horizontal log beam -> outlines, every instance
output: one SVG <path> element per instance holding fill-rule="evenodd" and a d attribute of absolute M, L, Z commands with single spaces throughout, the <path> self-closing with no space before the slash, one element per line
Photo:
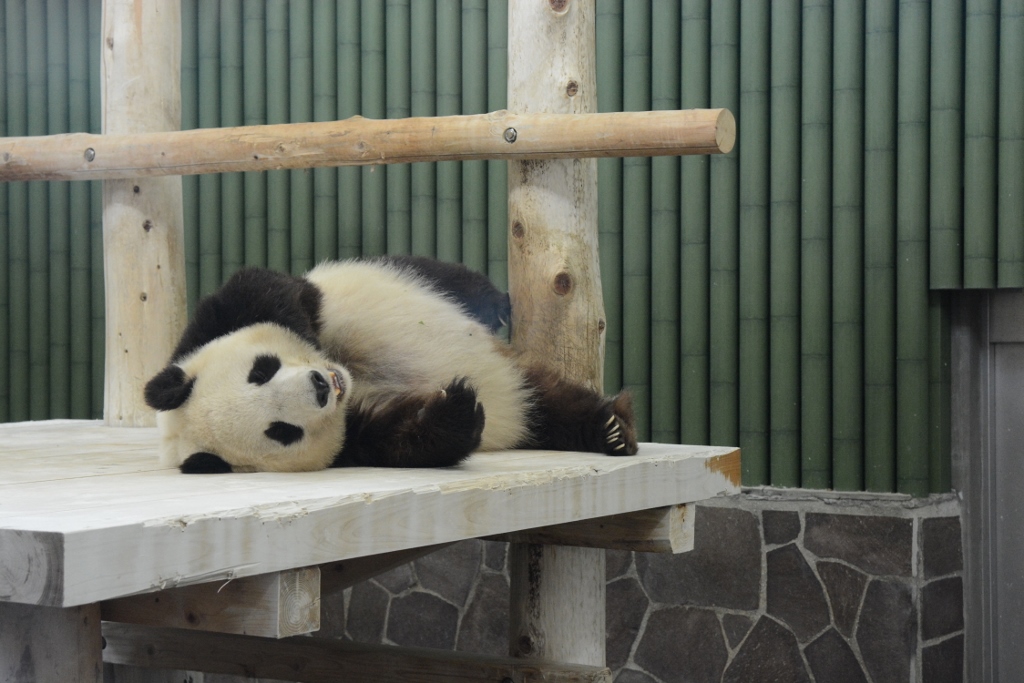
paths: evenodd
<path fill-rule="evenodd" d="M 105 601 L 101 603 L 102 620 L 156 626 L 161 626 L 223 633 L 257 635 L 273 638 L 281 638 L 318 631 L 320 626 L 320 569 L 315 567 L 240 578 L 234 580 L 179 587 L 146 594 Z"/>
<path fill-rule="evenodd" d="M 560 158 L 650 156 L 728 153 L 735 142 L 735 119 L 727 109 L 573 114 L 516 114 L 505 111 L 476 115 L 375 120 L 357 116 L 342 121 L 284 124 L 117 135 L 77 133 L 46 136 L 0 138 L 0 181 L 126 179 L 156 176 L 436 161 L 495 159 L 520 160 Z"/>
<path fill-rule="evenodd" d="M 440 681 L 510 681 L 517 683 L 610 683 L 612 678 L 608 668 L 488 656 L 419 648 L 405 648 L 302 637 L 275 640 L 246 636 L 214 634 L 111 623 L 103 623 L 103 634 L 106 644 L 102 654 L 107 663 L 164 669 L 176 669 L 309 683 L 344 681 L 351 683 L 436 683 Z"/>
<path fill-rule="evenodd" d="M 682 553 L 693 549 L 695 509 L 695 504 L 678 505 L 591 519 L 493 536 L 488 540 L 551 545 L 559 545 L 663 553 Z"/>

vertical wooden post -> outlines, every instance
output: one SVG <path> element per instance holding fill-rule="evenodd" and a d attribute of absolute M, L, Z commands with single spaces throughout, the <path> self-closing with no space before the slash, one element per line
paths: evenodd
<path fill-rule="evenodd" d="M 186 313 L 182 192 L 180 176 L 103 182 L 103 220 L 106 315 L 106 350 L 104 420 L 110 426 L 142 426 L 155 424 L 155 414 L 145 405 L 142 393 L 143 384 L 165 364 L 185 323 Z M 104 133 L 117 134 L 180 130 L 180 77 L 181 33 L 179 0 L 152 3 L 145 0 L 104 0 L 102 26 L 102 100 Z M 95 150 L 82 150 L 87 160 L 95 158 Z"/>
<path fill-rule="evenodd" d="M 599 274 L 597 212 L 597 164 L 595 159 L 509 162 L 509 285 L 513 304 L 512 345 L 527 357 L 553 366 L 567 376 L 602 390 L 605 319 Z M 510 623 L 511 655 L 591 665 L 605 665 L 605 555 L 603 550 L 513 543 L 510 550 L 511 598 Z M 509 32 L 508 107 L 513 112 L 587 113 L 596 112 L 595 0 L 509 0 Z M 516 131 L 508 129 L 505 140 L 515 140 Z"/>
<path fill-rule="evenodd" d="M 605 321 L 598 258 L 597 195 L 597 159 L 566 159 L 545 161 L 516 161 L 509 164 L 509 285 L 513 302 L 512 345 L 519 351 L 559 368 L 565 375 L 602 390 Z M 518 113 L 596 113 L 595 11 L 594 0 L 511 0 L 509 4 L 508 110 Z M 517 134 L 509 129 L 506 140 Z"/>
<path fill-rule="evenodd" d="M 103 683 L 100 609 L 98 604 L 68 608 L 48 607 L 0 602 L 0 683 L 63 683 L 73 681 L 83 683 Z"/>

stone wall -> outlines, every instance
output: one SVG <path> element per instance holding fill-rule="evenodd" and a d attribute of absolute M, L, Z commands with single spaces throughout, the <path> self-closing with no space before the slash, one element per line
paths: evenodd
<path fill-rule="evenodd" d="M 963 578 L 959 502 L 953 494 L 920 499 L 897 495 L 841 494 L 795 490 L 755 489 L 697 506 L 695 550 L 680 556 L 607 551 L 607 661 L 618 683 L 962 683 L 964 679 Z M 465 541 L 371 579 L 322 602 L 322 629 L 316 636 L 501 655 L 506 655 L 509 589 L 506 543 Z M 133 678 L 133 670 L 119 666 L 118 676 L 106 680 L 128 683 L 136 680 L 199 683 L 243 683 L 240 677 L 167 671 L 167 678 Z"/>
<path fill-rule="evenodd" d="M 698 507 L 695 551 L 675 556 L 609 551 L 607 559 L 607 660 L 619 683 L 771 681 L 831 683 L 962 683 L 964 650 L 959 503 L 953 495 L 916 499 L 897 495 L 879 496 L 756 489 L 734 497 L 713 500 Z M 507 652 L 508 578 L 505 543 L 468 540 L 360 584 L 324 604 L 322 636 L 503 655 Z"/>

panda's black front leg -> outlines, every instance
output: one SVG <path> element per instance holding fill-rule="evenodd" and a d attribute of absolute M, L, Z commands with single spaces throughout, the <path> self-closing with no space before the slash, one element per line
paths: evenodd
<path fill-rule="evenodd" d="M 541 368 L 532 368 L 527 370 L 527 381 L 536 394 L 530 421 L 531 440 L 524 446 L 539 449 L 595 452 L 611 455 L 635 455 L 638 449 L 631 397 L 626 391 L 612 397 L 607 397 L 580 384 L 562 378 L 552 371 Z"/>
<path fill-rule="evenodd" d="M 461 378 L 431 396 L 405 397 L 363 410 L 353 411 L 347 416 L 346 441 L 332 466 L 419 467 L 443 467 L 457 464 L 479 447 L 484 424 L 483 406 L 478 403 L 475 390 Z"/>

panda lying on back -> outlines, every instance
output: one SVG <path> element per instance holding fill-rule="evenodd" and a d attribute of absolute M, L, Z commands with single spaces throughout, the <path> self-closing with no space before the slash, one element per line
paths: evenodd
<path fill-rule="evenodd" d="M 162 461 L 187 473 L 315 470 L 333 466 L 440 467 L 454 465 L 474 451 L 519 448 L 586 451 L 629 456 L 638 451 L 629 394 L 607 397 L 541 368 L 520 364 L 508 344 L 491 334 L 509 319 L 509 300 L 484 277 L 462 266 L 413 257 L 385 257 L 373 260 L 324 263 L 301 278 L 264 269 L 243 269 L 219 290 L 201 301 L 167 367 L 146 383 L 146 402 L 158 411 Z"/>

